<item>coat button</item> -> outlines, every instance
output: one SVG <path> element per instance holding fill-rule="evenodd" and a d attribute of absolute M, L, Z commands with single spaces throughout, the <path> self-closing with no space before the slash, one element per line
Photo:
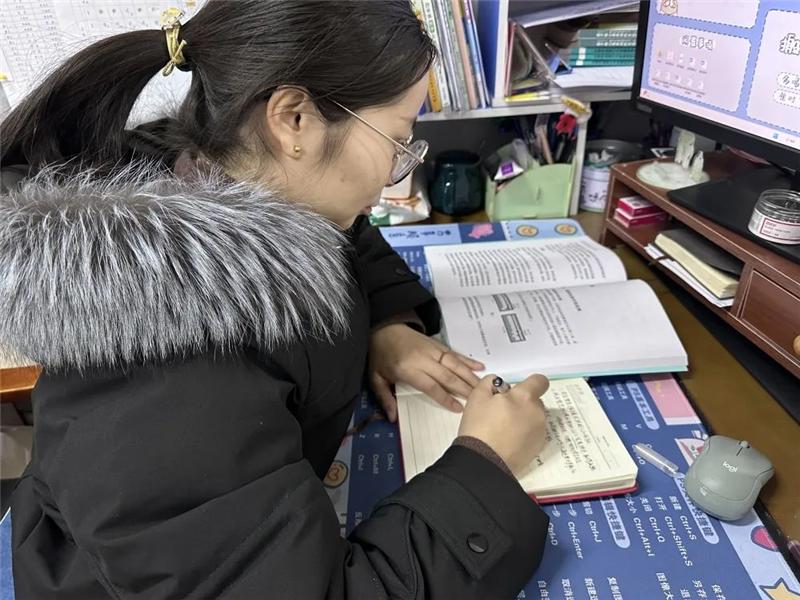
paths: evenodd
<path fill-rule="evenodd" d="M 399 267 L 394 270 L 397 275 L 405 276 L 409 274 L 409 269 Z"/>
<path fill-rule="evenodd" d="M 488 549 L 489 546 L 488 541 L 484 535 L 477 533 L 471 533 L 467 538 L 467 543 L 470 549 L 474 552 L 480 554 L 485 553 Z"/>

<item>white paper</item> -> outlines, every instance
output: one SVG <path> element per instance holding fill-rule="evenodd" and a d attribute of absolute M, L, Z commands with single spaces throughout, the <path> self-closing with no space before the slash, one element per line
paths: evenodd
<path fill-rule="evenodd" d="M 519 381 L 536 372 L 552 377 L 685 370 L 688 359 L 678 337 L 652 289 L 643 281 L 633 280 L 598 285 L 463 297 L 440 297 L 448 343 L 455 350 L 484 363 L 488 373 L 495 373 L 510 381 Z"/>
<path fill-rule="evenodd" d="M 522 487 L 527 491 L 541 497 L 618 487 L 635 479 L 637 467 L 584 379 L 553 381 L 548 391 L 542 399 L 547 411 L 546 446 L 519 478 Z M 405 475 L 407 481 L 434 463 L 446 450 L 457 435 L 460 422 L 460 414 L 448 411 L 426 395 L 406 386 L 400 386 L 397 390 L 399 425 Z"/>
<path fill-rule="evenodd" d="M 652 257 L 656 259 L 660 259 L 659 264 L 672 272 L 684 281 L 708 301 L 714 305 L 721 308 L 727 308 L 732 306 L 734 302 L 734 298 L 721 299 L 717 297 L 692 275 L 678 262 L 668 258 L 663 252 L 652 244 L 648 244 L 644 250 Z"/>
<path fill-rule="evenodd" d="M 555 82 L 559 87 L 566 89 L 584 87 L 607 87 L 621 89 L 626 89 L 632 86 L 634 70 L 634 66 L 613 66 L 609 67 L 576 67 L 569 73 L 561 74 L 556 77 Z"/>
<path fill-rule="evenodd" d="M 653 244 L 649 244 L 644 247 L 647 254 L 653 258 L 657 260 L 665 257 L 666 255 L 657 247 Z"/>
<path fill-rule="evenodd" d="M 14 0 L 4 2 L 0 14 L 0 38 L 2 42 L 2 58 L 0 71 L 8 79 L 1 84 L 12 108 L 66 59 L 97 40 L 126 31 L 159 28 L 160 13 L 171 5 L 185 10 L 184 24 L 202 4 L 202 0 L 172 0 L 168 3 L 158 0 Z M 191 74 L 176 70 L 167 78 L 158 73 L 149 83 L 138 100 L 130 120 L 131 124 L 161 116 L 178 104 L 185 94 L 191 80 Z"/>
<path fill-rule="evenodd" d="M 717 297 L 692 275 L 679 263 L 671 259 L 664 259 L 660 264 L 672 272 L 685 282 L 693 289 L 709 302 L 714 305 L 721 308 L 731 307 L 734 302 L 734 298 L 721 299 Z"/>
<path fill-rule="evenodd" d="M 546 239 L 527 241 L 505 241 L 449 246 L 426 246 L 425 253 L 436 296 L 441 299 L 445 297 L 488 294 L 501 290 L 506 292 L 586 285 L 602 282 L 625 281 L 626 275 L 622 263 L 614 252 L 585 236 L 568 239 Z"/>

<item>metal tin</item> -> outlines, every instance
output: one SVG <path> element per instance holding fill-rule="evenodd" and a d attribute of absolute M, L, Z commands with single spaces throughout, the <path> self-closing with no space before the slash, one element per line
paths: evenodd
<path fill-rule="evenodd" d="M 762 192 L 754 208 L 748 227 L 753 234 L 761 238 L 775 243 L 789 245 L 800 244 L 800 192 L 786 189 L 773 189 Z"/>

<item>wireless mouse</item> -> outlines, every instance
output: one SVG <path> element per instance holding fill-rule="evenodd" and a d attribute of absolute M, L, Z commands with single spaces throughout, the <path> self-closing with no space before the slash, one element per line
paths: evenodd
<path fill-rule="evenodd" d="M 723 520 L 735 520 L 741 518 L 752 508 L 763 485 L 772 477 L 774 470 L 770 461 L 746 441 L 740 441 L 723 436 L 715 435 L 706 440 L 703 449 L 688 470 L 685 479 L 685 489 L 692 501 L 700 508 L 709 514 Z"/>

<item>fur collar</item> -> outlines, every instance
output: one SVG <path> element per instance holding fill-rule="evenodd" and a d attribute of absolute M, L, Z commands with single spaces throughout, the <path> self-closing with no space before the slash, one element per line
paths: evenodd
<path fill-rule="evenodd" d="M 254 186 L 232 183 L 217 173 L 188 181 L 164 176 L 153 178 L 153 166 L 137 165 L 112 178 L 99 179 L 88 171 L 60 182 L 53 172 L 43 172 L 0 198 L 0 345 L 52 369 L 121 365 L 133 361 L 163 360 L 212 345 L 230 350 L 247 340 L 266 350 L 308 336 L 328 338 L 346 330 L 350 281 L 343 249 L 346 239 L 331 223 L 307 209 L 281 200 L 269 191 Z"/>

